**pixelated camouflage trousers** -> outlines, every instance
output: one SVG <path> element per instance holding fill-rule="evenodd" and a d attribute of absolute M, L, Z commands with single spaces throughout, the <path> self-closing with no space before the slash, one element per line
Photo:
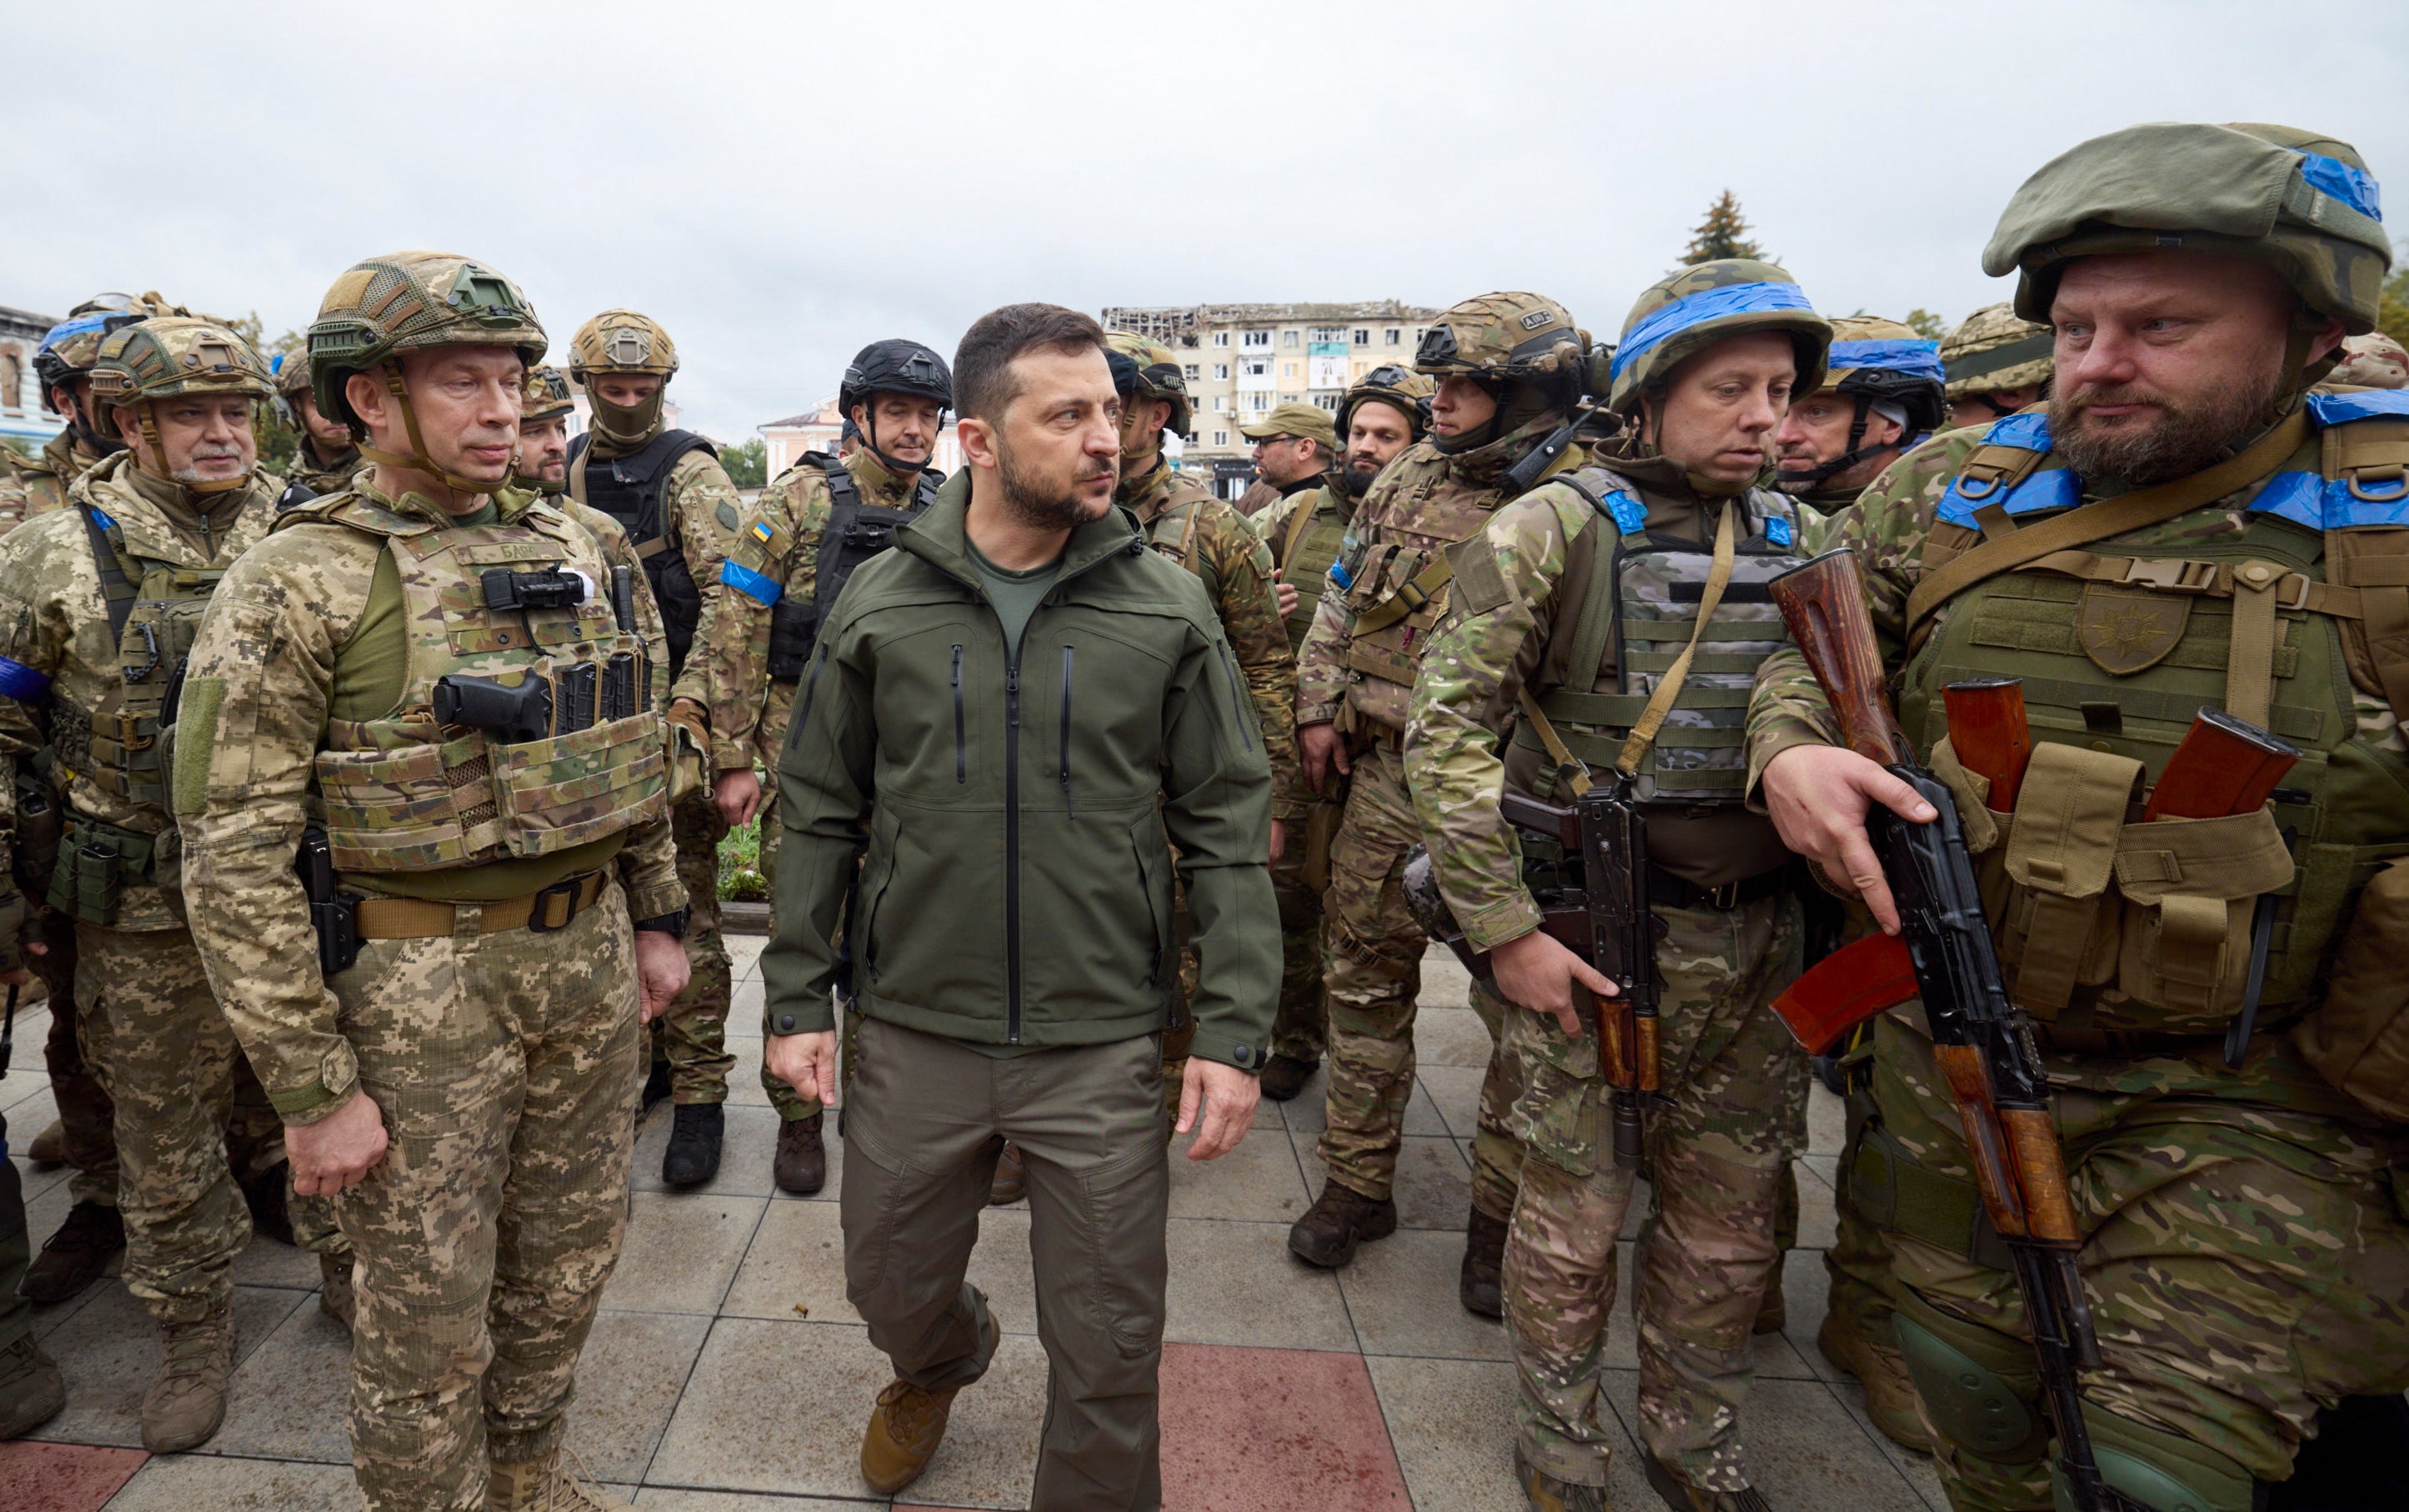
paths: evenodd
<path fill-rule="evenodd" d="M 76 997 L 83 1005 L 82 1049 L 114 1105 L 113 1136 L 119 1165 L 116 1191 L 128 1239 L 123 1273 L 126 1287 L 160 1321 L 191 1321 L 226 1305 L 232 1299 L 231 1263 L 252 1238 L 251 1218 L 229 1156 L 228 1126 L 236 1112 L 238 1078 L 251 1081 L 254 1109 L 266 1108 L 229 1025 L 211 994 L 198 953 L 185 929 L 132 931 L 78 923 Z M 339 1254 L 346 1250 L 325 1199 L 301 1197 L 286 1192 L 296 1242 L 315 1252 Z M 281 1137 L 254 1127 L 245 1159 L 263 1169 L 281 1159 Z"/>
<path fill-rule="evenodd" d="M 1282 930 L 1282 977 L 1271 1044 L 1272 1053 L 1306 1063 L 1320 1062 L 1327 1045 L 1328 1021 L 1321 943 L 1321 898 L 1305 881 L 1305 836 L 1299 824 L 1290 826 L 1282 857 L 1270 870 Z"/>
<path fill-rule="evenodd" d="M 561 1444 L 576 1363 L 624 1237 L 641 1046 L 631 929 L 623 890 L 615 885 L 564 929 L 365 942 L 357 965 L 333 980 L 343 1031 L 358 1056 L 361 1086 L 381 1106 L 391 1143 L 384 1159 L 336 1206 L 358 1256 L 352 1410 L 354 1470 L 369 1508 L 462 1512 L 483 1507 L 488 1462 L 539 1459 Z"/>
<path fill-rule="evenodd" d="M 1658 909 L 1668 932 L 1659 950 L 1663 1102 L 1644 1112 L 1654 1205 L 1638 1254 L 1639 1435 L 1645 1449 L 1699 1487 L 1734 1491 L 1747 1486 L 1738 1414 L 1753 1372 L 1751 1332 L 1772 1264 L 1781 1174 L 1804 1143 L 1809 1065 L 1768 1005 L 1799 971 L 1800 931 L 1796 900 L 1782 895 L 1724 911 Z M 1568 1038 L 1550 1016 L 1510 1009 L 1505 1030 L 1528 1080 L 1513 1112 L 1527 1151 L 1503 1261 L 1506 1314 L 1517 1370 L 1519 1446 L 1533 1465 L 1569 1483 L 1605 1486 L 1611 1435 L 1602 1418 L 1600 1393 L 1618 1274 L 1617 1246 L 1637 1175 L 1612 1155 L 1612 1092 L 1599 1073 L 1594 1019 Z"/>
<path fill-rule="evenodd" d="M 1415 1082 L 1414 1030 L 1422 958 L 1430 943 L 1403 900 L 1402 876 L 1406 856 L 1421 836 L 1396 751 L 1378 745 L 1356 758 L 1344 818 L 1331 846 L 1331 884 L 1323 898 L 1322 959 L 1329 1012 L 1329 1071 L 1325 1128 L 1319 1149 L 1332 1180 L 1375 1200 L 1390 1198 L 1402 1143 L 1405 1113 Z M 1493 1050 L 1484 1079 L 1474 1145 L 1473 1202 L 1481 1212 L 1502 1219 L 1512 1210 L 1522 1154 L 1507 1113 L 1522 1087 L 1515 1058 L 1499 1037 L 1502 1009 L 1476 988 L 1472 1003 L 1492 1033 Z"/>
<path fill-rule="evenodd" d="M 736 1059 L 726 1048 L 726 1028 L 732 993 L 732 968 L 724 942 L 718 889 L 718 844 L 728 829 L 706 798 L 676 806 L 671 814 L 679 876 L 686 890 L 689 914 L 685 943 L 690 973 L 688 985 L 650 1028 L 654 1058 L 668 1063 L 675 1104 L 723 1103 L 728 1096 L 728 1076 Z"/>
<path fill-rule="evenodd" d="M 2274 1057 L 2282 1081 L 2308 1090 L 2283 1106 L 2234 1098 L 2087 1090 L 2055 1075 L 2054 1112 L 2084 1245 L 2078 1259 L 2103 1365 L 2082 1375 L 2086 1418 L 2107 1414 L 2171 1434 L 2265 1482 L 2283 1479 L 2321 1404 L 2344 1396 L 2397 1393 L 2409 1387 L 2409 1157 L 2403 1134 L 2347 1116 L 2280 1035 L 2262 1035 L 2252 1046 L 2254 1071 Z M 1908 1231 L 1889 1232 L 1900 1321 L 1935 1319 L 1949 1336 L 1985 1339 L 2018 1361 L 2028 1357 L 2028 1332 L 2012 1274 Z M 1877 1025 L 1875 1093 L 1885 1132 L 1916 1166 L 1970 1184 L 1962 1129 L 1922 1030 L 1886 1015 Z M 1942 1482 L 1957 1512 L 2037 1512 L 2052 1506 L 2048 1462 L 2037 1442 L 2021 1458 L 1982 1458 L 1948 1429 L 1952 1407 L 1917 1379 Z M 2209 1041 L 2191 1057 L 2122 1059 L 2049 1055 L 2052 1072 L 2073 1066 L 2086 1087 L 2215 1086 L 2220 1045 Z"/>

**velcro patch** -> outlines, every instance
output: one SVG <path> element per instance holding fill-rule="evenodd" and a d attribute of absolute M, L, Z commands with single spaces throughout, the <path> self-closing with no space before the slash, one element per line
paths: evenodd
<path fill-rule="evenodd" d="M 1453 606 L 1459 618 L 1485 614 L 1509 602 L 1512 597 L 1498 568 L 1494 551 L 1483 532 L 1448 548 L 1447 554 L 1452 574 Z"/>

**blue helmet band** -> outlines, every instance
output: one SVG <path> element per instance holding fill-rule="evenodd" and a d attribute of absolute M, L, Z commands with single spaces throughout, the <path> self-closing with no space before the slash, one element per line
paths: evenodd
<path fill-rule="evenodd" d="M 1882 368 L 1940 383 L 1946 382 L 1937 342 L 1926 340 L 1886 339 L 1882 340 L 1838 341 L 1832 344 L 1827 360 L 1827 372 L 1833 374 L 1868 367 Z"/>
<path fill-rule="evenodd" d="M 1688 295 L 1652 312 L 1627 332 L 1616 351 L 1609 368 L 1609 378 L 1618 378 L 1633 361 L 1679 333 L 1707 321 L 1739 314 L 1790 310 L 1811 311 L 1811 306 L 1800 287 L 1794 283 L 1763 281 L 1721 287 Z"/>
<path fill-rule="evenodd" d="M 2377 222 L 2382 222 L 2380 187 L 2373 175 L 2330 156 L 2302 151 L 2301 177 L 2312 186 Z"/>

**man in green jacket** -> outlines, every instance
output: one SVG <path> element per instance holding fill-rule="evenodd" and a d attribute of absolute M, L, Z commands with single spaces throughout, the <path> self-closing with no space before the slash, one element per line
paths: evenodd
<path fill-rule="evenodd" d="M 1188 1158 L 1207 1160 L 1234 1148 L 1253 1116 L 1280 973 L 1277 914 L 1267 873 L 1272 783 L 1261 729 L 1214 608 L 1193 575 L 1147 547 L 1129 516 L 1113 510 L 1119 408 L 1100 327 L 1085 314 L 1034 304 L 1004 307 L 973 324 L 953 365 L 965 469 L 850 581 L 818 636 L 779 764 L 783 839 L 773 939 L 765 957 L 767 1064 L 808 1102 L 833 1087 L 840 922 L 860 1025 L 842 1190 L 848 1296 L 898 1375 L 879 1397 L 860 1450 L 863 1477 L 887 1494 L 916 1479 L 940 1443 L 953 1396 L 987 1370 L 999 1331 L 964 1274 L 1003 1141 L 1023 1149 L 1051 1392 L 1032 1504 L 1053 1509 L 1159 1507 L 1158 1377 L 1165 1308 L 1168 1166 L 1161 1134 L 1161 1042 L 1179 962 L 1171 900 L 1175 845 L 1202 965 L 1176 1128 L 1200 1129 Z"/>

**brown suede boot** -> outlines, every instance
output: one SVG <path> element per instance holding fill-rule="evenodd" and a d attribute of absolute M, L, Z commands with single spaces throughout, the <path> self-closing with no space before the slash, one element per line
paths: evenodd
<path fill-rule="evenodd" d="M 1903 1447 L 1928 1453 L 1933 1447 L 1921 1418 L 1918 1396 L 1901 1353 L 1895 1346 L 1865 1337 L 1858 1330 L 1845 1325 L 1838 1314 L 1827 1314 L 1816 1338 L 1819 1350 L 1832 1365 L 1855 1376 L 1866 1390 L 1868 1415 L 1880 1431 Z"/>
<path fill-rule="evenodd" d="M 26 1147 L 26 1156 L 36 1167 L 53 1167 L 66 1162 L 66 1150 L 64 1126 L 60 1120 L 54 1119 L 36 1136 Z"/>
<path fill-rule="evenodd" d="M 824 1113 L 816 1113 L 801 1119 L 782 1121 L 773 1161 L 773 1178 L 781 1190 L 795 1196 L 809 1196 L 819 1192 L 826 1184 L 827 1163 L 823 1135 Z"/>
<path fill-rule="evenodd" d="M 988 1205 L 1008 1205 L 1022 1201 L 1026 1194 L 1026 1171 L 1024 1158 L 1017 1144 L 1007 1140 L 1001 1152 L 993 1176 L 988 1200 Z"/>
<path fill-rule="evenodd" d="M 236 1338 L 230 1309 L 223 1309 L 195 1322 L 162 1324 L 163 1356 L 158 1374 L 142 1398 L 140 1412 L 142 1445 L 152 1453 L 180 1452 L 205 1442 L 217 1432 L 224 1418 Z"/>
<path fill-rule="evenodd" d="M 1259 1089 L 1262 1097 L 1282 1102 L 1291 1100 L 1301 1092 L 1320 1068 L 1320 1060 L 1308 1060 L 1276 1053 L 1267 1062 L 1259 1075 Z"/>
<path fill-rule="evenodd" d="M 1492 1318 L 1502 1318 L 1502 1260 L 1508 1227 L 1507 1220 L 1484 1215 L 1477 1206 L 1471 1210 L 1467 1227 L 1466 1246 L 1460 1272 L 1459 1297 L 1464 1307 L 1478 1316 Z"/>
<path fill-rule="evenodd" d="M 13 1439 L 56 1416 L 65 1405 L 65 1381 L 56 1361 L 40 1348 L 29 1334 L 0 1350 L 0 1440 Z"/>
<path fill-rule="evenodd" d="M 1518 1446 L 1514 1457 L 1515 1476 L 1532 1512 L 1611 1512 L 1607 1488 L 1565 1482 L 1532 1466 Z"/>
<path fill-rule="evenodd" d="M 1384 1238 L 1396 1231 L 1397 1217 L 1393 1200 L 1369 1198 L 1332 1179 L 1310 1207 L 1292 1225 L 1288 1241 L 1290 1251 L 1308 1263 L 1325 1269 L 1340 1269 L 1351 1262 L 1361 1243 Z"/>
<path fill-rule="evenodd" d="M 78 1202 L 44 1246 L 19 1284 L 19 1293 L 36 1303 L 51 1304 L 70 1300 L 103 1275 L 109 1262 L 124 1248 L 125 1239 L 122 1216 L 116 1207 Z"/>
<path fill-rule="evenodd" d="M 549 1456 L 532 1461 L 490 1463 L 486 1502 L 487 1512 L 633 1512 L 632 1505 L 609 1494 L 577 1463 L 573 1470 L 563 1463 L 563 1452 L 556 1449 Z"/>
<path fill-rule="evenodd" d="M 321 1312 L 339 1324 L 347 1333 L 353 1332 L 356 1310 L 353 1285 L 353 1260 L 349 1255 L 339 1257 L 321 1254 L 322 1289 L 320 1305 Z"/>
<path fill-rule="evenodd" d="M 893 1494 L 918 1478 L 941 1443 L 959 1388 L 925 1390 L 899 1378 L 882 1390 L 867 1426 L 860 1451 L 860 1469 L 864 1479 L 880 1494 Z"/>

